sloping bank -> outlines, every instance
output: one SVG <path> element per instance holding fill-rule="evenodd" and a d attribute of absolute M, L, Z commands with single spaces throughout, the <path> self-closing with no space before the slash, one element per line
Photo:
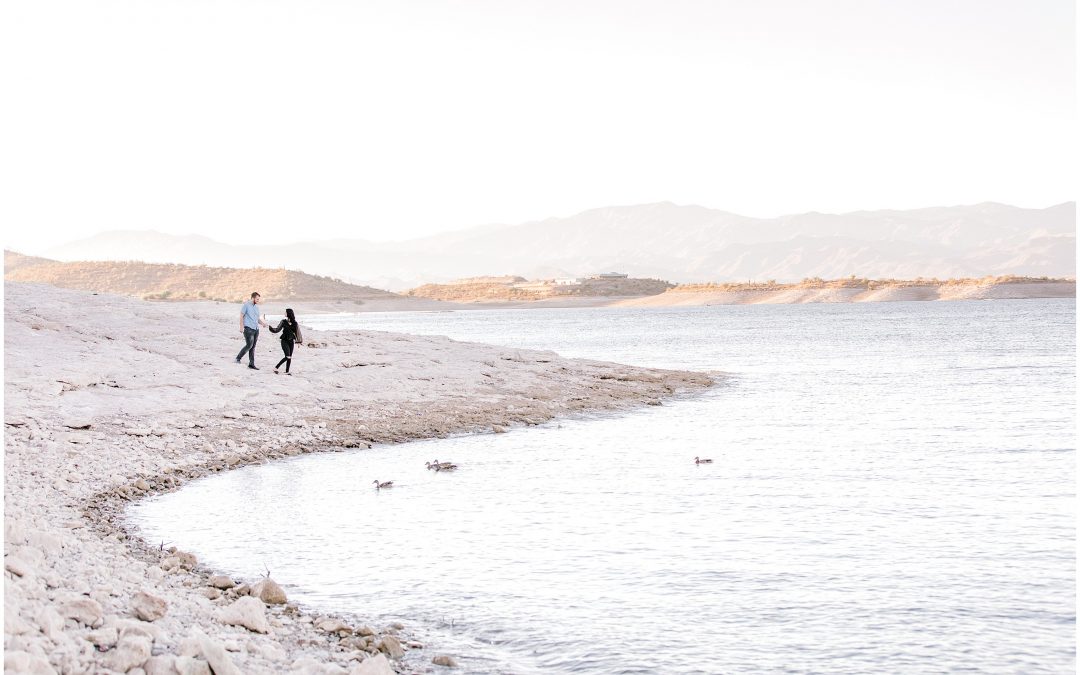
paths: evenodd
<path fill-rule="evenodd" d="M 263 571 L 254 569 L 228 589 L 185 553 L 131 536 L 121 522 L 128 502 L 210 473 L 298 454 L 473 432 L 490 432 L 580 412 L 636 406 L 712 385 L 709 375 L 562 358 L 552 353 L 456 342 L 445 338 L 366 332 L 309 333 L 295 357 L 294 376 L 274 375 L 271 368 L 281 354 L 274 336 L 264 330 L 257 349 L 259 372 L 233 363 L 241 342 L 237 307 L 208 303 L 171 305 L 11 282 L 5 285 L 5 667 L 12 672 L 66 672 L 226 673 L 230 672 L 385 673 L 434 658 L 409 639 L 407 626 L 365 627 L 306 614 L 293 605 L 267 604 L 248 593 Z M 404 649 L 415 657 L 399 660 Z"/>

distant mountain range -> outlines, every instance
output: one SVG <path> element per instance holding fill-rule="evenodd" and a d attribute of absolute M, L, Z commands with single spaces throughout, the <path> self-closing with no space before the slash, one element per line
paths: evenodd
<path fill-rule="evenodd" d="M 839 278 L 851 275 L 870 278 L 975 277 L 986 275 L 1075 276 L 1075 201 L 1043 209 L 1027 209 L 997 203 L 905 210 L 858 211 L 844 214 L 807 213 L 768 219 L 751 218 L 715 209 L 662 203 L 592 209 L 567 218 L 554 218 L 517 225 L 490 225 L 400 242 L 375 242 L 347 239 L 272 246 L 223 244 L 202 236 L 177 236 L 145 231 L 114 231 L 48 249 L 45 254 L 61 260 L 128 260 L 241 267 L 288 267 L 378 288 L 402 290 L 423 284 L 484 275 L 519 275 L 530 278 L 570 277 L 617 270 L 635 277 L 655 277 L 679 283 L 760 280 L 791 282 L 810 277 Z"/>

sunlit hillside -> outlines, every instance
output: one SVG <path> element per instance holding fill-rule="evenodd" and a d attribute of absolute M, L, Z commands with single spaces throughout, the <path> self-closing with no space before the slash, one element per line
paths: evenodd
<path fill-rule="evenodd" d="M 398 297 L 391 293 L 373 288 L 345 283 L 337 279 L 288 270 L 259 268 L 247 269 L 133 262 L 76 262 L 64 263 L 5 251 L 5 281 L 44 283 L 65 288 L 128 295 L 150 300 L 200 300 L 239 301 L 257 290 L 266 300 L 366 300 Z"/>

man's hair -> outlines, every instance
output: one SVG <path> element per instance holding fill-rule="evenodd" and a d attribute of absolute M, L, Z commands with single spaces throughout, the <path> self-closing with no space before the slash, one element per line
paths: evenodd
<path fill-rule="evenodd" d="M 261 294 L 257 292 L 252 292 L 250 297 L 253 299 L 256 297 L 261 297 Z"/>

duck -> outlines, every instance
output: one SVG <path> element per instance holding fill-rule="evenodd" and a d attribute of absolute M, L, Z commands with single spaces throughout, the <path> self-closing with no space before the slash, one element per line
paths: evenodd
<path fill-rule="evenodd" d="M 704 464 L 713 463 L 713 459 L 707 459 L 700 458 L 696 456 L 695 459 L 695 464 Z"/>
<path fill-rule="evenodd" d="M 437 464 L 433 464 L 432 462 L 425 462 L 426 469 L 438 471 L 439 468 Z"/>
<path fill-rule="evenodd" d="M 440 462 L 436 459 L 432 464 L 432 468 L 433 468 L 437 471 L 452 471 L 457 469 L 459 467 L 451 462 Z"/>
<path fill-rule="evenodd" d="M 380 482 L 377 479 L 372 482 L 376 487 L 377 490 L 388 488 L 393 488 L 393 481 Z"/>

